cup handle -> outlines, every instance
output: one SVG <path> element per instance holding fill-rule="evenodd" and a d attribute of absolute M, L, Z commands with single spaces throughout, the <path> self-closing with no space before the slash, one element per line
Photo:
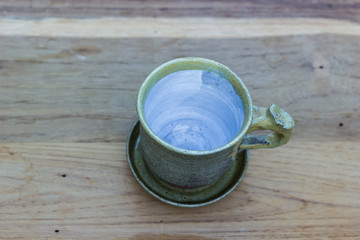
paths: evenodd
<path fill-rule="evenodd" d="M 287 143 L 289 139 L 292 134 L 293 129 L 295 125 L 293 118 L 283 109 L 276 104 L 272 104 L 269 108 L 253 106 L 253 115 L 251 124 L 248 130 L 248 133 L 253 131 L 260 130 L 270 130 L 274 132 L 270 134 L 264 135 L 246 135 L 243 139 L 240 145 L 240 149 L 251 149 L 268 148 L 272 148 L 280 146 Z"/>

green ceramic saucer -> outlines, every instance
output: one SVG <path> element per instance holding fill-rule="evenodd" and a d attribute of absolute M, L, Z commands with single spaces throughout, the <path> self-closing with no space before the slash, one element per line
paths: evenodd
<path fill-rule="evenodd" d="M 238 154 L 237 158 L 225 173 L 215 182 L 207 186 L 194 188 L 182 188 L 171 185 L 161 180 L 150 171 L 142 157 L 140 141 L 140 131 L 139 127 L 140 125 L 139 121 L 136 121 L 129 135 L 127 145 L 127 156 L 130 167 L 137 181 L 152 195 L 162 201 L 169 204 L 181 207 L 197 207 L 207 205 L 217 201 L 229 194 L 240 182 L 244 176 L 247 168 L 248 160 L 248 152 L 245 150 Z"/>

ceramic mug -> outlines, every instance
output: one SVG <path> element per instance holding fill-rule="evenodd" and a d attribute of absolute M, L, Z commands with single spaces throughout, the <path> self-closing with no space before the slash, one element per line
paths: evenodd
<path fill-rule="evenodd" d="M 157 177 L 171 184 L 181 187 L 198 187 L 210 184 L 220 178 L 236 158 L 237 154 L 244 149 L 273 148 L 287 143 L 295 125 L 291 116 L 276 104 L 272 104 L 269 108 L 253 106 L 249 92 L 240 78 L 226 66 L 212 60 L 194 57 L 175 59 L 163 64 L 150 73 L 139 89 L 137 100 L 137 111 L 140 123 L 140 141 L 143 158 L 150 169 Z M 247 135 L 254 130 L 272 130 L 273 133 L 265 135 Z"/>

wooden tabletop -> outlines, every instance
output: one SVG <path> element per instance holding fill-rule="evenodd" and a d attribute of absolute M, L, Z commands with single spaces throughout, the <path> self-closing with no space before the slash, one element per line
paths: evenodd
<path fill-rule="evenodd" d="M 360 239 L 360 2 L 352 0 L 338 2 L 322 1 L 191 1 L 156 1 L 33 1 L 0 1 L 0 239 L 30 238 L 35 239 L 241 239 Z M 180 208 L 163 203 L 148 194 L 134 178 L 127 163 L 126 142 L 130 128 L 137 117 L 135 109 L 137 90 L 147 75 L 160 64 L 172 59 L 186 56 L 200 56 L 218 61 L 226 65 L 240 76 L 249 89 L 254 104 L 264 107 L 276 102 L 292 115 L 296 123 L 294 135 L 286 146 L 270 150 L 250 150 L 249 166 L 244 180 L 229 196 L 209 206 L 191 209 Z"/>

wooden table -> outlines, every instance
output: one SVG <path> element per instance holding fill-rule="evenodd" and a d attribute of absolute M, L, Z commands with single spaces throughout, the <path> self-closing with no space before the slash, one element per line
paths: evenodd
<path fill-rule="evenodd" d="M 154 2 L 132 1 L 22 1 L 0 1 L 0 239 L 34 238 L 87 239 L 349 239 L 360 239 L 360 2 L 351 0 L 339 3 L 319 0 L 315 2 L 249 1 L 239 3 L 231 1 Z M 238 74 L 249 88 L 254 104 L 266 107 L 275 102 L 289 111 L 296 121 L 295 134 L 287 145 L 277 149 L 251 151 L 249 167 L 244 181 L 227 198 L 206 207 L 187 209 L 167 205 L 150 196 L 136 181 L 128 166 L 125 149 L 128 132 L 137 117 L 135 107 L 137 90 L 147 75 L 160 64 L 174 58 L 184 56 L 199 56 L 216 60 L 228 66 Z"/>

